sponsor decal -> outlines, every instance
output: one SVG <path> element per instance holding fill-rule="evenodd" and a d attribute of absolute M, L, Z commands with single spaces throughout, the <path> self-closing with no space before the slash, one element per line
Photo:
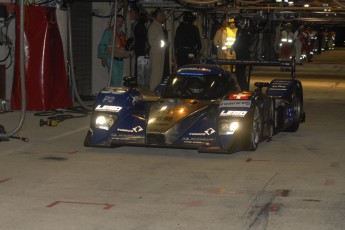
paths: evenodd
<path fill-rule="evenodd" d="M 288 85 L 274 85 L 269 89 L 274 90 L 287 90 L 288 89 Z"/>
<path fill-rule="evenodd" d="M 287 85 L 291 83 L 293 81 L 279 80 L 274 80 L 273 84 L 279 83 L 280 84 L 286 84 Z"/>
<path fill-rule="evenodd" d="M 240 99 L 248 99 L 250 98 L 252 94 L 250 93 L 239 93 L 237 94 L 231 94 L 229 95 L 229 99 L 237 99 L 235 100 Z"/>
<path fill-rule="evenodd" d="M 286 88 L 288 86 L 284 85 L 273 85 L 272 88 Z"/>
<path fill-rule="evenodd" d="M 196 136 L 204 136 L 207 134 L 205 133 L 189 133 L 189 135 Z"/>
<path fill-rule="evenodd" d="M 138 127 L 134 127 L 133 130 L 135 132 L 140 132 L 144 129 L 140 126 L 136 126 Z"/>
<path fill-rule="evenodd" d="M 102 102 L 105 103 L 113 104 L 112 103 L 114 102 L 115 98 L 114 96 L 106 96 L 104 97 Z"/>
<path fill-rule="evenodd" d="M 216 131 L 214 129 L 210 128 L 204 131 L 207 135 L 210 135 L 214 133 Z"/>
<path fill-rule="evenodd" d="M 131 133 L 137 133 L 143 131 L 143 128 L 141 126 L 137 126 L 131 129 L 127 129 L 117 128 L 117 131 Z"/>
<path fill-rule="evenodd" d="M 221 102 L 219 107 L 221 108 L 224 107 L 236 107 L 249 108 L 251 105 L 251 101 L 249 100 L 230 100 L 228 101 L 223 101 Z"/>
<path fill-rule="evenodd" d="M 94 109 L 97 111 L 105 111 L 114 112 L 118 112 L 123 108 L 118 106 L 102 105 L 104 106 L 99 105 Z"/>
<path fill-rule="evenodd" d="M 202 144 L 205 142 L 199 141 L 193 141 L 187 140 L 183 142 L 186 144 Z"/>
<path fill-rule="evenodd" d="M 290 81 L 281 81 L 277 80 L 279 81 L 274 81 L 271 85 L 270 90 L 287 90 L 289 87 L 291 83 Z"/>
<path fill-rule="evenodd" d="M 141 95 L 133 96 L 131 94 L 132 100 L 132 104 L 135 105 L 137 103 L 142 101 L 142 96 Z"/>
<path fill-rule="evenodd" d="M 215 131 L 213 128 L 210 128 L 201 133 L 189 133 L 189 135 L 194 136 L 202 136 L 211 135 L 216 132 Z"/>
<path fill-rule="evenodd" d="M 246 115 L 247 111 L 229 111 L 223 110 L 220 114 L 220 116 L 227 116 L 240 117 L 244 117 Z"/>
<path fill-rule="evenodd" d="M 212 71 L 210 69 L 205 67 L 197 68 L 193 67 L 195 68 L 182 68 L 177 72 L 190 71 L 199 71 L 208 72 Z"/>
<path fill-rule="evenodd" d="M 126 90 L 122 89 L 109 89 L 105 90 L 102 90 L 101 93 L 104 94 L 122 94 L 126 92 Z"/>
<path fill-rule="evenodd" d="M 207 142 L 214 141 L 214 138 L 210 138 L 202 137 L 203 138 L 195 137 L 185 137 L 181 139 L 185 142 L 202 142 L 200 141 L 204 142 Z"/>

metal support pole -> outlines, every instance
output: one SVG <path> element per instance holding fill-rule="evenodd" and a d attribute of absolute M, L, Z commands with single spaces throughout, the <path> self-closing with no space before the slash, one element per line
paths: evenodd
<path fill-rule="evenodd" d="M 116 31 L 117 16 L 118 1 L 116 0 L 114 0 L 115 9 L 114 12 L 114 22 L 113 27 L 114 25 L 113 34 L 112 48 L 111 59 L 111 63 L 109 71 L 108 86 L 110 86 L 112 75 L 113 66 L 114 56 L 115 49 Z"/>

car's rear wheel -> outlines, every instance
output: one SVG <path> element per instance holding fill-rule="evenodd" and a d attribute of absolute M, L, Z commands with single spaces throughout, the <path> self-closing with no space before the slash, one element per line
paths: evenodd
<path fill-rule="evenodd" d="M 262 129 L 262 120 L 259 108 L 257 107 L 259 106 L 255 106 L 253 110 L 253 113 L 251 121 L 251 126 L 250 124 L 251 130 L 250 128 L 251 132 L 249 133 L 248 140 L 248 150 L 255 151 L 257 148 L 261 139 Z"/>
<path fill-rule="evenodd" d="M 291 96 L 291 110 L 292 108 L 291 115 L 292 121 L 291 126 L 286 129 L 286 131 L 291 132 L 296 132 L 299 128 L 301 117 L 301 109 L 302 105 L 300 93 L 297 87 L 296 88 L 295 86 L 294 91 Z"/>
<path fill-rule="evenodd" d="M 272 138 L 275 133 L 275 113 L 274 109 L 275 105 L 274 106 L 274 101 L 271 101 L 270 110 L 270 115 L 269 115 L 270 117 L 268 123 L 269 121 L 268 133 L 267 137 L 267 141 L 271 141 Z"/>

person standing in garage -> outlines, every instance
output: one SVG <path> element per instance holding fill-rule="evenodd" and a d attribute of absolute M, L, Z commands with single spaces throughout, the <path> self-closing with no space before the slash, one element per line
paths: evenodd
<path fill-rule="evenodd" d="M 200 35 L 198 27 L 194 25 L 195 19 L 196 21 L 196 16 L 191 12 L 189 11 L 184 13 L 183 20 L 179 25 L 176 31 L 174 42 L 174 47 L 175 47 L 177 67 L 188 64 L 190 59 L 196 57 L 199 53 L 202 46 L 201 41 Z"/>
<path fill-rule="evenodd" d="M 231 38 L 227 36 L 232 32 L 230 32 L 230 28 L 228 26 L 228 22 L 227 18 L 223 18 L 221 24 L 221 28 L 218 29 L 215 35 L 213 40 L 213 44 L 217 47 L 217 58 L 220 59 L 231 59 L 228 57 L 235 57 L 235 52 L 232 53 L 234 54 L 230 54 L 230 49 L 233 43 L 231 43 L 231 45 L 226 41 L 230 39 Z M 223 65 L 223 68 L 230 71 L 232 67 L 231 65 Z M 233 42 L 235 39 L 235 37 L 233 37 Z"/>
<path fill-rule="evenodd" d="M 230 50 L 235 42 L 236 38 L 236 36 L 238 28 L 236 27 L 234 18 L 231 18 L 229 21 L 229 27 L 227 27 L 226 34 L 226 39 L 225 44 L 224 44 L 226 48 L 226 52 L 225 52 L 227 59 L 236 59 L 236 53 L 230 52 Z"/>
<path fill-rule="evenodd" d="M 284 25 L 284 29 L 281 31 L 280 38 L 280 52 L 279 59 L 282 60 L 290 60 L 293 54 L 293 38 L 294 34 L 291 29 L 292 29 L 292 27 L 291 23 L 287 23 Z"/>
<path fill-rule="evenodd" d="M 147 21 L 147 17 L 144 13 L 140 12 L 140 9 L 136 7 L 132 7 L 130 11 L 130 16 L 131 20 L 135 20 L 132 26 L 132 35 L 134 39 L 134 45 L 135 65 L 135 76 L 138 81 L 138 59 L 140 56 L 144 56 L 148 55 L 148 49 L 147 51 L 148 45 L 147 30 L 146 25 Z"/>
<path fill-rule="evenodd" d="M 123 15 L 118 14 L 116 17 L 115 38 L 113 40 L 114 30 L 114 26 L 107 28 L 104 32 L 101 40 L 98 46 L 98 58 L 100 58 L 102 62 L 102 66 L 107 68 L 110 74 L 110 78 L 108 84 L 108 85 L 117 87 L 122 85 L 122 80 L 124 69 L 124 63 L 123 59 L 129 57 L 129 52 L 125 50 L 126 42 L 125 34 L 122 30 L 124 24 L 124 20 L 125 20 Z M 115 47 L 113 51 L 113 42 Z"/>
<path fill-rule="evenodd" d="M 228 21 L 225 17 L 222 21 L 222 27 L 217 31 L 213 41 L 214 45 L 217 47 L 217 51 L 218 59 L 227 59 L 231 60 L 236 58 L 236 53 L 234 52 L 230 52 L 230 50 L 235 41 L 237 29 L 235 25 L 234 19 L 232 17 L 229 21 L 229 27 L 228 25 Z M 234 66 L 230 65 L 223 65 L 223 68 L 229 71 L 234 72 L 235 70 Z"/>
<path fill-rule="evenodd" d="M 234 51 L 236 54 L 236 59 L 246 61 L 250 59 L 252 40 L 253 33 L 249 27 L 249 20 L 246 19 L 240 16 L 235 19 L 236 25 L 238 29 L 236 33 L 236 38 L 230 50 L 231 55 Z M 247 91 L 249 90 L 248 81 L 247 70 L 247 66 L 245 65 L 237 65 L 235 70 L 236 76 L 237 81 L 242 91 L 246 90 Z"/>
<path fill-rule="evenodd" d="M 292 24 L 290 23 L 286 23 L 284 26 L 284 27 L 280 34 L 280 47 L 279 58 L 282 62 L 283 61 L 291 60 L 292 56 L 294 56 L 294 47 L 293 40 L 294 34 L 292 31 Z M 280 69 L 282 70 L 280 71 L 290 71 L 290 67 L 283 67 L 283 65 Z"/>
<path fill-rule="evenodd" d="M 301 63 L 302 61 L 302 56 L 301 58 L 302 51 L 302 47 L 306 37 L 306 34 L 304 32 L 304 27 L 302 24 L 295 32 L 293 37 L 294 41 L 295 51 L 296 63 Z"/>
<path fill-rule="evenodd" d="M 150 80 L 149 89 L 153 91 L 160 83 L 162 79 L 164 71 L 165 61 L 165 53 L 167 45 L 167 42 L 164 30 L 163 24 L 165 20 L 165 13 L 162 8 L 157 8 L 152 15 L 154 19 L 150 25 L 148 29 L 148 40 L 150 49 L 149 54 L 151 65 L 151 73 Z"/>
<path fill-rule="evenodd" d="M 226 18 L 223 18 L 221 22 L 221 27 L 217 30 L 213 39 L 213 43 L 214 45 L 217 49 L 217 58 L 220 59 L 225 59 L 225 55 L 223 51 L 223 49 L 226 49 L 225 47 L 223 48 L 223 38 L 226 37 L 226 30 L 228 23 Z"/>

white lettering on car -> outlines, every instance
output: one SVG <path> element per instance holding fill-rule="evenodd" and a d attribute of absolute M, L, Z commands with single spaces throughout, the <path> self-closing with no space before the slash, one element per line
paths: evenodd
<path fill-rule="evenodd" d="M 247 100 L 230 100 L 228 101 L 223 101 L 221 102 L 219 107 L 221 108 L 224 107 L 242 107 L 249 108 L 251 105 L 251 101 Z"/>
<path fill-rule="evenodd" d="M 117 131 L 124 132 L 128 132 L 132 133 L 135 131 L 127 129 L 118 128 Z"/>
<path fill-rule="evenodd" d="M 244 117 L 246 115 L 247 111 L 227 111 L 223 110 L 220 114 L 220 116 L 227 116 L 240 117 Z"/>
<path fill-rule="evenodd" d="M 207 134 L 205 133 L 189 133 L 189 135 L 198 136 L 204 136 Z"/>
<path fill-rule="evenodd" d="M 103 100 L 103 102 L 105 102 L 112 103 L 115 99 L 115 97 L 113 96 L 105 96 Z"/>
<path fill-rule="evenodd" d="M 141 126 L 137 126 L 131 129 L 116 128 L 118 129 L 116 130 L 120 132 L 135 133 L 133 132 L 137 133 L 143 131 L 143 128 Z"/>
<path fill-rule="evenodd" d="M 115 112 L 119 112 L 122 108 L 123 107 L 116 106 L 102 105 L 104 106 L 99 105 L 94 109 L 97 111 L 104 111 Z"/>
<path fill-rule="evenodd" d="M 215 131 L 213 128 L 210 128 L 206 130 L 202 133 L 189 133 L 189 135 L 194 136 L 203 136 L 210 135 L 216 132 Z"/>

